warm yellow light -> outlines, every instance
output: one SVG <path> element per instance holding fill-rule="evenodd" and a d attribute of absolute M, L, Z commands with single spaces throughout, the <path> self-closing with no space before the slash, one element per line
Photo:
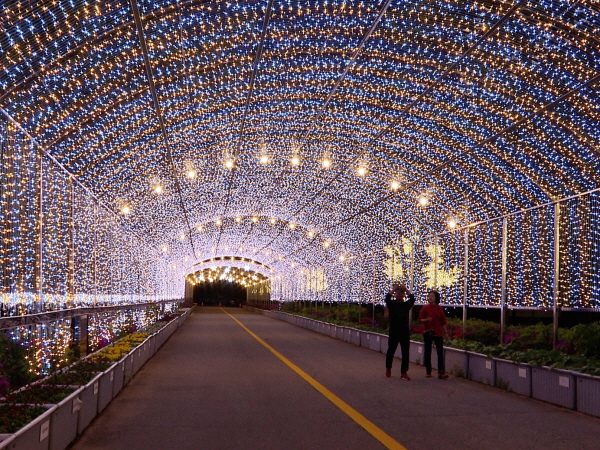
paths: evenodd
<path fill-rule="evenodd" d="M 296 226 L 294 223 L 289 223 L 289 225 L 288 225 L 291 230 L 294 230 Z"/>
<path fill-rule="evenodd" d="M 189 179 L 193 179 L 197 176 L 197 172 L 195 170 L 191 169 L 187 171 L 187 176 Z"/>
<path fill-rule="evenodd" d="M 390 188 L 395 191 L 399 189 L 400 185 L 397 181 L 392 181 L 390 185 Z"/>
<path fill-rule="evenodd" d="M 290 161 L 293 166 L 298 166 L 300 163 L 300 158 L 297 156 L 293 156 Z"/>
<path fill-rule="evenodd" d="M 345 259 L 346 259 L 344 255 L 340 255 L 339 260 L 341 261 L 345 261 Z"/>
<path fill-rule="evenodd" d="M 234 164 L 233 160 L 229 159 L 231 160 L 228 160 L 224 163 L 225 167 L 229 169 L 233 168 Z"/>
<path fill-rule="evenodd" d="M 314 233 L 313 231 L 309 231 L 308 233 L 308 237 L 312 238 L 313 236 L 314 238 Z"/>
<path fill-rule="evenodd" d="M 240 223 L 241 221 L 241 217 L 236 217 L 235 220 L 236 223 Z"/>
<path fill-rule="evenodd" d="M 179 239 L 183 241 L 185 239 L 185 235 L 183 232 L 179 237 Z"/>
<path fill-rule="evenodd" d="M 276 219 L 272 218 L 271 217 L 270 222 L 271 224 L 275 224 L 276 223 Z"/>
<path fill-rule="evenodd" d="M 162 193 L 164 189 L 163 188 L 161 185 L 156 185 L 154 188 L 154 192 L 158 194 Z"/>
<path fill-rule="evenodd" d="M 217 226 L 218 226 L 222 225 L 222 221 L 221 219 L 217 219 L 215 223 Z"/>
<path fill-rule="evenodd" d="M 453 229 L 457 227 L 457 223 L 456 220 L 452 219 L 449 219 L 448 222 L 448 227 L 451 229 Z"/>
<path fill-rule="evenodd" d="M 423 195 L 419 197 L 418 201 L 420 205 L 424 207 L 429 205 L 429 198 Z"/>
<path fill-rule="evenodd" d="M 269 157 L 266 155 L 261 155 L 259 159 L 260 163 L 263 164 L 267 164 L 269 161 Z"/>
<path fill-rule="evenodd" d="M 198 231 L 202 231 L 203 230 L 203 226 L 202 225 L 198 225 L 197 228 Z"/>
<path fill-rule="evenodd" d="M 358 167 L 357 172 L 359 176 L 362 176 L 366 175 L 367 171 L 367 169 L 366 168 L 361 166 L 362 167 Z"/>
<path fill-rule="evenodd" d="M 323 246 L 326 248 L 330 247 L 331 243 L 328 241 L 324 241 Z"/>
<path fill-rule="evenodd" d="M 124 206 L 121 208 L 121 212 L 124 214 L 129 214 L 131 212 L 131 208 L 128 206 Z"/>
<path fill-rule="evenodd" d="M 161 248 L 161 249 L 163 252 L 167 252 L 168 251 L 168 247 L 165 245 L 164 244 Z"/>
<path fill-rule="evenodd" d="M 252 217 L 252 219 L 251 219 L 253 223 L 255 223 L 259 220 L 258 219 L 257 217 Z"/>
<path fill-rule="evenodd" d="M 330 168 L 332 163 L 331 160 L 327 159 L 323 159 L 322 164 L 323 168 Z"/>

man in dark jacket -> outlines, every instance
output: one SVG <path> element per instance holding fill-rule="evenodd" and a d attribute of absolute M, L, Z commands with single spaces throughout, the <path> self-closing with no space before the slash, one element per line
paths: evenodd
<path fill-rule="evenodd" d="M 399 343 L 401 347 L 401 379 L 409 381 L 410 379 L 407 373 L 409 366 L 409 354 L 410 340 L 409 317 L 410 311 L 415 302 L 414 295 L 409 291 L 405 285 L 397 285 L 395 284 L 385 298 L 386 307 L 390 323 L 389 330 L 388 349 L 386 355 L 386 377 L 390 377 L 394 355 Z"/>

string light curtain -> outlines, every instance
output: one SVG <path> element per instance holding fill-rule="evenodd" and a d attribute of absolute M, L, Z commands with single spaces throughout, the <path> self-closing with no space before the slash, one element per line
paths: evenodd
<path fill-rule="evenodd" d="M 329 281 L 319 296 L 339 297 L 333 285 L 359 298 L 381 290 L 386 247 L 416 235 L 414 277 L 416 291 L 425 292 L 430 263 L 449 274 L 468 254 L 469 271 L 445 290 L 447 301 L 458 303 L 465 275 L 471 304 L 497 307 L 502 296 L 502 224 L 494 218 L 596 189 L 600 181 L 598 88 L 600 77 L 600 6 L 594 0 L 490 1 L 485 0 L 383 1 L 302 0 L 256 1 L 135 0 L 142 24 L 138 31 L 131 0 L 3 2 L 0 69 L 0 101 L 3 142 L 13 142 L 3 155 L 16 170 L 3 170 L 3 266 L 5 291 L 23 297 L 16 303 L 63 306 L 89 297 L 102 304 L 182 294 L 185 271 L 197 261 L 228 254 L 259 259 L 288 280 L 301 280 L 300 271 L 322 270 L 326 280 L 340 280 L 339 270 L 352 274 L 343 283 Z M 505 299 L 514 307 L 547 307 L 551 302 L 552 221 L 545 210 L 509 219 Z M 598 297 L 592 267 L 599 262 L 595 244 L 595 209 L 566 206 L 561 215 L 561 299 L 573 307 L 597 307 Z M 448 217 L 459 219 L 460 226 L 482 222 L 469 230 L 466 253 L 461 253 L 459 238 L 443 237 L 444 262 L 427 252 L 444 231 Z M 87 207 L 79 183 L 87 188 L 97 205 Z M 51 158 L 44 159 L 16 122 Z M 94 209 L 94 221 L 85 221 L 87 208 Z M 339 260 L 342 255 L 355 258 L 351 265 Z"/>

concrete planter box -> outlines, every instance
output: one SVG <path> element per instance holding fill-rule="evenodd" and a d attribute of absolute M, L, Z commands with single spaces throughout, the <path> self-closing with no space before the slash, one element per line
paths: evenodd
<path fill-rule="evenodd" d="M 123 361 L 124 371 L 124 383 L 125 385 L 130 381 L 133 376 L 133 366 L 135 358 L 133 353 L 129 353 L 121 360 Z"/>
<path fill-rule="evenodd" d="M 0 443 L 0 449 L 21 450 L 49 450 L 51 416 L 56 408 L 56 404 L 31 422 Z"/>
<path fill-rule="evenodd" d="M 115 364 L 106 370 L 101 376 L 99 380 L 99 386 L 98 403 L 97 412 L 99 413 L 112 401 L 115 381 Z"/>
<path fill-rule="evenodd" d="M 77 431 L 80 435 L 96 416 L 98 409 L 99 387 L 99 381 L 103 374 L 101 373 L 83 387 L 79 397 L 82 403 L 79 413 L 79 418 Z"/>
<path fill-rule="evenodd" d="M 582 374 L 577 374 L 577 410 L 584 413 L 600 417 L 600 377 Z"/>
<path fill-rule="evenodd" d="M 6 449 L 11 447 L 11 443 L 14 439 L 14 435 L 12 434 L 0 434 L 0 449 Z"/>
<path fill-rule="evenodd" d="M 409 358 L 410 362 L 420 365 L 424 365 L 424 344 L 420 342 L 410 341 L 410 351 Z M 432 364 L 434 359 L 432 358 Z M 437 360 L 436 363 L 437 366 Z"/>
<path fill-rule="evenodd" d="M 473 381 L 476 381 L 488 385 L 495 386 L 496 378 L 495 361 L 483 354 L 473 353 L 469 352 L 468 378 Z"/>
<path fill-rule="evenodd" d="M 389 336 L 385 335 L 380 335 L 380 349 L 381 353 L 386 354 L 387 352 L 388 346 Z"/>
<path fill-rule="evenodd" d="M 381 335 L 377 333 L 370 332 L 366 332 L 368 333 L 365 333 L 366 339 L 366 346 L 364 340 L 361 340 L 361 346 L 368 348 L 371 350 L 379 352 L 381 351 Z"/>
<path fill-rule="evenodd" d="M 348 329 L 351 330 L 350 341 L 353 345 L 360 346 L 361 340 L 361 335 L 363 332 L 359 330 L 353 329 Z"/>
<path fill-rule="evenodd" d="M 351 342 L 352 340 L 352 333 L 353 329 L 348 327 L 343 327 L 343 340 L 346 342 Z"/>
<path fill-rule="evenodd" d="M 324 335 L 329 335 L 330 324 L 328 323 L 323 322 L 319 322 L 317 328 L 317 332 Z"/>
<path fill-rule="evenodd" d="M 112 398 L 116 397 L 116 396 L 122 389 L 124 385 L 124 361 L 122 360 L 117 363 L 117 364 L 113 366 L 114 377 L 113 384 Z"/>
<path fill-rule="evenodd" d="M 329 331 L 329 336 L 333 338 L 337 338 L 338 330 L 340 327 L 336 325 L 332 324 L 331 323 Z"/>
<path fill-rule="evenodd" d="M 445 347 L 444 351 L 445 365 L 445 369 L 447 373 L 451 373 L 456 376 L 461 377 L 467 377 L 469 368 L 469 354 L 463 350 Z"/>
<path fill-rule="evenodd" d="M 157 350 L 156 343 L 156 338 L 154 334 L 148 338 L 149 352 L 151 357 L 155 354 Z"/>
<path fill-rule="evenodd" d="M 532 369 L 530 365 L 526 364 L 516 363 L 512 361 L 500 359 L 495 359 L 496 367 L 496 387 L 525 396 L 531 396 L 532 386 Z"/>
<path fill-rule="evenodd" d="M 80 395 L 85 388 L 81 387 L 57 404 L 51 415 L 49 443 L 49 450 L 63 450 L 67 448 L 72 441 L 76 438 L 79 418 L 79 412 L 83 403 L 80 399 Z"/>
<path fill-rule="evenodd" d="M 576 392 L 577 386 L 575 373 L 561 370 L 556 370 L 545 367 L 532 367 L 532 397 L 544 401 L 571 409 L 576 409 Z"/>

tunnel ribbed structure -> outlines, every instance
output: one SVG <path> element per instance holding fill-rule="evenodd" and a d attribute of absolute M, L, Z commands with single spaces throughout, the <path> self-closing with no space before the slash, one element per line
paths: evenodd
<path fill-rule="evenodd" d="M 202 1 L 198 0 L 48 0 L 0 2 L 0 102 L 3 157 L 4 293 L 23 291 L 61 295 L 89 293 L 91 283 L 104 293 L 133 293 L 123 287 L 154 273 L 147 285 L 182 280 L 199 262 L 227 255 L 258 261 L 271 269 L 273 296 L 280 298 L 377 299 L 390 279 L 408 280 L 419 293 L 427 287 L 442 287 L 448 303 L 494 305 L 506 302 L 516 307 L 549 307 L 559 299 L 564 307 L 600 307 L 600 233 L 598 224 L 600 167 L 600 5 L 597 1 L 295 0 Z M 110 282 L 92 281 L 100 271 L 82 249 L 91 248 L 110 273 Z M 113 224 L 101 233 L 85 231 L 109 220 Z M 105 255 L 119 255 L 119 270 L 109 269 L 116 259 Z M 32 262 L 41 244 L 44 261 Z M 138 275 L 122 275 L 133 264 Z"/>

